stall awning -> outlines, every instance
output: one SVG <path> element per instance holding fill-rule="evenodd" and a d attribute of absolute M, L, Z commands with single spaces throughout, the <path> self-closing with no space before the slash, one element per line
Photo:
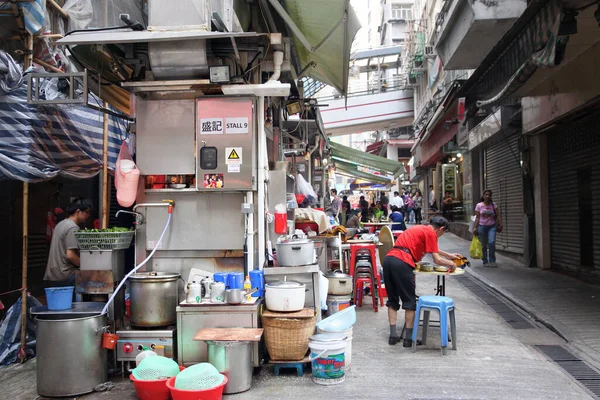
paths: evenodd
<path fill-rule="evenodd" d="M 391 160 L 361 151 L 336 143 L 330 141 L 329 146 L 331 150 L 332 156 L 336 165 L 340 163 L 344 163 L 352 165 L 371 168 L 379 171 L 383 175 L 389 175 L 394 178 L 405 172 L 404 171 L 404 167 L 400 162 Z"/>
<path fill-rule="evenodd" d="M 336 172 L 355 178 L 361 178 L 367 181 L 375 183 L 387 184 L 391 182 L 391 179 L 386 176 L 382 175 L 378 175 L 361 170 L 361 166 L 356 165 L 337 160 L 334 160 L 334 165 Z"/>
<path fill-rule="evenodd" d="M 342 94 L 346 94 L 348 82 L 350 51 L 353 40 L 360 27 L 360 23 L 348 0 L 286 0 L 280 4 L 278 0 L 268 0 L 286 23 L 291 32 L 300 67 L 299 75 L 309 77 L 332 86 Z"/>

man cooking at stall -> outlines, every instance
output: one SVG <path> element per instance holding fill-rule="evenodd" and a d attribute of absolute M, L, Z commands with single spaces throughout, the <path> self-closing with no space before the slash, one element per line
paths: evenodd
<path fill-rule="evenodd" d="M 78 245 L 74 233 L 81 228 L 78 227 L 84 224 L 89 217 L 91 212 L 91 205 L 79 202 L 71 205 L 67 211 L 69 215 L 66 219 L 57 224 L 54 230 L 51 242 L 47 266 L 44 277 L 44 283 L 46 287 L 67 286 L 73 285 L 75 281 L 75 271 L 80 267 L 80 261 Z"/>
<path fill-rule="evenodd" d="M 415 263 L 421 260 L 426 253 L 430 253 L 435 264 L 448 267 L 450 271 L 454 271 L 456 267 L 452 259 L 462 258 L 461 254 L 452 254 L 438 249 L 438 240 L 449 228 L 449 222 L 444 217 L 433 217 L 429 225 L 416 225 L 409 228 L 401 234 L 395 242 L 393 247 L 385 257 L 383 265 L 384 279 L 388 296 L 388 300 L 386 304 L 388 308 L 388 317 L 390 328 L 389 344 L 394 345 L 400 341 L 397 331 L 396 323 L 398 310 L 400 309 L 400 300 L 405 311 L 405 318 L 406 334 L 403 343 L 403 347 L 412 347 L 412 332 L 415 321 L 415 312 L 417 303 L 415 291 L 415 277 L 414 273 Z"/>

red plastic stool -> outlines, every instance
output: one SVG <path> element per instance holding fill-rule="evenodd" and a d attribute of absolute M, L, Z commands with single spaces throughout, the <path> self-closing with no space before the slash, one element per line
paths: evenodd
<path fill-rule="evenodd" d="M 370 284 L 371 290 L 372 301 L 374 312 L 378 312 L 378 304 L 375 294 L 375 290 L 372 279 L 365 277 L 363 278 L 357 278 L 355 282 L 354 295 L 355 299 L 355 303 L 358 307 L 362 307 L 363 294 L 364 290 L 364 284 L 366 283 Z"/>
<path fill-rule="evenodd" d="M 350 249 L 351 253 L 350 264 L 350 275 L 354 278 L 354 273 L 356 261 L 356 256 L 359 249 L 365 249 L 369 251 L 371 260 L 371 264 L 375 271 L 377 269 L 376 246 L 375 244 L 351 244 Z"/>

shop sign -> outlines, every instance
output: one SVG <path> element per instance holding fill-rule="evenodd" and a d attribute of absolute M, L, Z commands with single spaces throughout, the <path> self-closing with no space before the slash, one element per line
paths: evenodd
<path fill-rule="evenodd" d="M 502 129 L 501 118 L 501 108 L 498 108 L 494 113 L 490 115 L 486 118 L 480 123 L 471 130 L 468 135 L 468 147 L 469 151 L 470 151 L 498 132 Z"/>

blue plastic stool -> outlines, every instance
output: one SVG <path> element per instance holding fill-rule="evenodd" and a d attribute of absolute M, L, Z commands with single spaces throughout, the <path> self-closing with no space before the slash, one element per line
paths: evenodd
<path fill-rule="evenodd" d="M 289 362 L 285 363 L 280 363 L 274 364 L 274 375 L 278 377 L 280 373 L 280 369 L 286 369 L 290 368 L 292 369 L 296 369 L 297 376 L 301 377 L 303 376 L 304 368 L 304 363 L 302 362 Z"/>
<path fill-rule="evenodd" d="M 451 326 L 452 342 L 452 349 L 457 350 L 456 339 L 456 332 L 455 309 L 453 299 L 445 296 L 422 296 L 418 299 L 415 317 L 415 322 L 412 337 L 412 351 L 416 352 L 417 334 L 419 323 L 421 310 L 423 310 L 423 325 L 422 342 L 424 346 L 426 343 L 430 312 L 432 310 L 437 310 L 440 315 L 440 325 L 441 345 L 442 355 L 446 355 L 448 344 L 448 323 L 450 322 Z"/>

